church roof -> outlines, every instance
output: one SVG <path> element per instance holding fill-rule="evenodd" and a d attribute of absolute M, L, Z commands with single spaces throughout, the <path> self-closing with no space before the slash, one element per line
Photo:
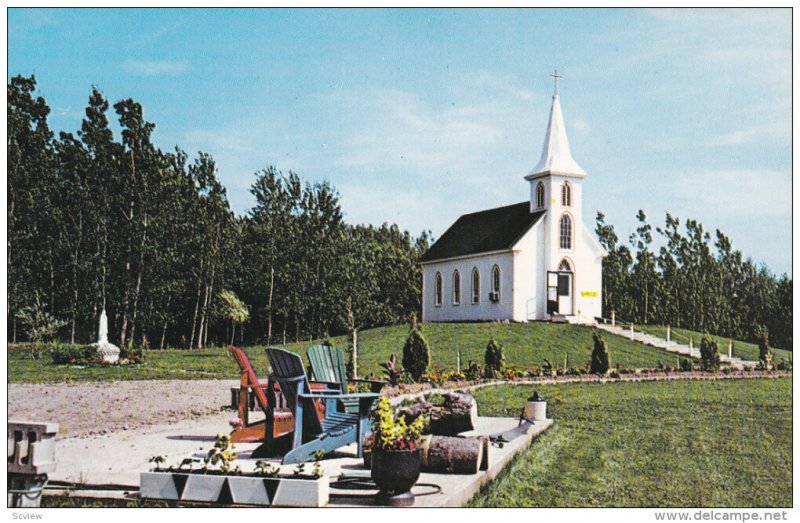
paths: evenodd
<path fill-rule="evenodd" d="M 421 258 L 420 262 L 428 262 L 450 258 L 509 249 L 541 218 L 545 211 L 530 212 L 530 202 L 526 201 L 516 204 L 462 215 L 429 249 Z"/>
<path fill-rule="evenodd" d="M 529 179 L 538 175 L 554 174 L 583 177 L 588 174 L 572 158 L 560 103 L 559 97 L 556 93 L 553 98 L 547 130 L 540 160 L 526 178 Z"/>

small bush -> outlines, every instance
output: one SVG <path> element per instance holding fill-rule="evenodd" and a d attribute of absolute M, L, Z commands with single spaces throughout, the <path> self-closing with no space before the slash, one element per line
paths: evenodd
<path fill-rule="evenodd" d="M 701 370 L 705 372 L 717 372 L 720 368 L 720 355 L 718 345 L 715 341 L 711 340 L 708 336 L 704 336 L 701 342 L 700 350 L 701 354 Z"/>
<path fill-rule="evenodd" d="M 415 317 L 412 321 L 411 331 L 405 343 L 403 350 L 403 358 L 402 363 L 404 367 L 415 381 L 419 381 L 427 371 L 430 364 L 430 353 L 428 343 L 418 326 Z"/>
<path fill-rule="evenodd" d="M 501 372 L 503 369 L 505 361 L 504 351 L 503 347 L 492 338 L 486 347 L 485 354 L 485 368 L 487 372 L 492 374 Z"/>
<path fill-rule="evenodd" d="M 464 372 L 468 380 L 472 381 L 477 380 L 483 377 L 484 373 L 483 369 L 476 363 L 469 361 L 468 367 Z"/>
<path fill-rule="evenodd" d="M 772 361 L 772 353 L 769 347 L 769 334 L 768 329 L 764 326 L 758 326 L 756 332 L 759 343 L 759 361 L 766 370 L 770 368 Z"/>
<path fill-rule="evenodd" d="M 680 361 L 680 370 L 683 372 L 690 372 L 694 371 L 694 364 L 692 360 L 690 359 L 685 358 L 681 358 Z"/>
<path fill-rule="evenodd" d="M 49 350 L 54 364 L 58 365 L 95 363 L 101 360 L 97 351 L 97 347 L 92 345 L 62 344 L 56 344 Z"/>
<path fill-rule="evenodd" d="M 593 335 L 594 346 L 592 353 L 590 372 L 594 374 L 598 374 L 603 375 L 607 373 L 609 369 L 609 357 L 607 347 L 605 342 L 596 331 Z"/>
<path fill-rule="evenodd" d="M 792 369 L 792 360 L 791 358 L 787 359 L 786 358 L 782 358 L 780 362 L 778 363 L 777 368 L 778 370 L 785 371 L 791 371 Z"/>
<path fill-rule="evenodd" d="M 142 347 L 129 342 L 125 347 L 120 349 L 120 353 L 119 356 L 120 360 L 127 360 L 131 363 L 138 363 L 143 362 L 145 358 Z"/>

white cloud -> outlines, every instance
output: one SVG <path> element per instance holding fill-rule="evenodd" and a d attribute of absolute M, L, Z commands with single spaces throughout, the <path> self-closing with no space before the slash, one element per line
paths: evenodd
<path fill-rule="evenodd" d="M 122 66 L 124 70 L 130 73 L 148 76 L 165 75 L 177 75 L 188 71 L 189 67 L 188 62 L 180 60 L 176 61 L 170 60 L 149 60 L 129 59 L 124 62 Z"/>
<path fill-rule="evenodd" d="M 754 124 L 746 129 L 729 132 L 713 138 L 710 141 L 710 145 L 715 146 L 740 145 L 755 143 L 765 140 L 775 141 L 778 140 L 784 140 L 788 141 L 791 137 L 791 121 L 788 116 L 784 121 L 777 121 L 762 125 Z"/>
<path fill-rule="evenodd" d="M 791 174 L 773 170 L 721 170 L 678 175 L 673 178 L 677 203 L 683 207 L 696 208 L 706 207 L 713 210 L 715 214 L 724 215 L 737 214 L 742 221 L 758 216 L 783 217 L 789 218 L 791 214 Z"/>

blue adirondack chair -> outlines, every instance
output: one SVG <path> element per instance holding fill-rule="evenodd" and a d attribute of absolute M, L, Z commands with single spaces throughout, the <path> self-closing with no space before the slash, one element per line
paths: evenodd
<path fill-rule="evenodd" d="M 320 450 L 330 452 L 353 442 L 357 442 L 357 457 L 363 457 L 363 441 L 369 430 L 369 412 L 372 404 L 380 395 L 375 393 L 344 394 L 339 389 L 317 390 L 311 391 L 302 360 L 297 354 L 278 348 L 267 348 L 266 352 L 270 362 L 271 374 L 280 386 L 288 407 L 293 412 L 295 424 L 293 436 L 292 449 L 283 457 L 282 464 L 300 463 L 311 460 L 315 452 Z M 358 404 L 358 413 L 349 413 L 345 411 L 342 401 L 356 400 Z M 319 408 L 321 403 L 325 409 Z"/>

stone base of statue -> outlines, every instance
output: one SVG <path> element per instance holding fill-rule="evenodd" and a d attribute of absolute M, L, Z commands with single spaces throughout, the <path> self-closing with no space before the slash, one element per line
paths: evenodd
<path fill-rule="evenodd" d="M 98 355 L 101 357 L 104 362 L 113 363 L 118 361 L 120 353 L 120 349 L 116 346 L 106 341 L 102 341 L 97 343 L 96 343 Z"/>

